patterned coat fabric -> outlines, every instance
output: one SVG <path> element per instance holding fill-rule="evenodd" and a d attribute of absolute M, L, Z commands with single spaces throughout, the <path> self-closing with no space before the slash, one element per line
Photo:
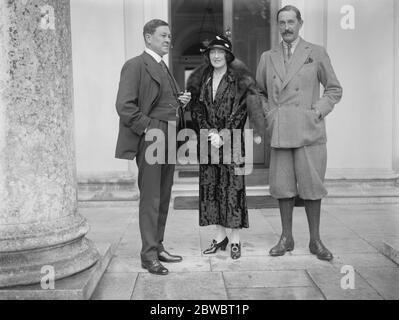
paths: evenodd
<path fill-rule="evenodd" d="M 198 151 L 202 153 L 199 172 L 199 226 L 219 225 L 229 228 L 248 228 L 248 213 L 246 200 L 245 181 L 245 175 L 236 175 L 236 168 L 244 168 L 243 157 L 245 156 L 244 129 L 248 114 L 250 119 L 250 124 L 253 128 L 256 135 L 263 136 L 264 124 L 264 117 L 262 107 L 263 97 L 258 90 L 253 79 L 243 64 L 235 60 L 229 67 L 221 81 L 214 100 L 212 94 L 212 67 L 202 66 L 193 72 L 187 83 L 187 88 L 192 94 L 192 100 L 190 106 L 193 121 L 197 130 L 204 129 L 220 132 L 224 129 L 238 129 L 240 134 L 230 134 L 231 141 L 219 149 L 219 164 L 212 164 L 210 155 L 214 147 L 208 144 L 208 153 L 203 157 L 203 150 Z M 225 148 L 229 148 L 227 154 L 231 154 L 231 164 L 222 161 L 227 159 L 224 155 Z M 242 139 L 237 149 L 236 139 Z"/>

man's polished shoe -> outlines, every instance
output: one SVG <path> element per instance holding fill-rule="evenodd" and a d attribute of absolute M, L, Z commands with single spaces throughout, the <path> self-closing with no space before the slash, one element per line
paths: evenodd
<path fill-rule="evenodd" d="M 311 253 L 317 255 L 317 258 L 321 260 L 329 261 L 333 259 L 333 256 L 331 252 L 325 247 L 321 241 L 322 240 L 314 240 L 309 243 L 309 248 Z"/>
<path fill-rule="evenodd" d="M 184 259 L 182 257 L 177 255 L 173 255 L 168 252 L 165 250 L 162 251 L 158 253 L 158 257 L 159 261 L 167 263 L 175 263 L 180 262 Z"/>
<path fill-rule="evenodd" d="M 293 250 L 294 248 L 294 241 L 292 237 L 288 238 L 282 235 L 277 245 L 272 248 L 269 252 L 270 255 L 273 256 L 281 256 L 285 254 L 285 253 Z"/>
<path fill-rule="evenodd" d="M 225 239 L 219 243 L 218 244 L 216 240 L 213 240 L 210 246 L 210 247 L 203 251 L 203 254 L 212 254 L 216 253 L 220 248 L 223 251 L 225 251 L 229 240 L 228 239 L 226 236 Z"/>
<path fill-rule="evenodd" d="M 168 269 L 163 266 L 158 260 L 154 259 L 155 260 L 147 261 L 142 261 L 141 266 L 142 264 L 142 268 L 147 269 L 150 273 L 158 275 L 166 275 L 169 273 Z"/>

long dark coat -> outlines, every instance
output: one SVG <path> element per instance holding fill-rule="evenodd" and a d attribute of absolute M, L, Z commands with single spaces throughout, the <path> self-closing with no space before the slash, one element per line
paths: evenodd
<path fill-rule="evenodd" d="M 245 149 L 243 131 L 249 113 L 250 123 L 256 135 L 263 136 L 264 127 L 264 114 L 262 108 L 263 97 L 257 88 L 253 79 L 243 63 L 236 60 L 228 66 L 228 69 L 220 83 L 214 100 L 212 94 L 212 67 L 204 65 L 195 70 L 190 77 L 187 84 L 187 88 L 192 94 L 192 100 L 190 106 L 193 121 L 197 131 L 201 129 L 215 130 L 219 132 L 224 129 L 241 129 L 241 144 L 239 148 L 234 148 L 234 139 L 232 134 L 231 142 L 228 146 L 232 153 L 231 164 L 223 164 L 223 152 L 226 145 L 219 149 L 219 164 L 211 164 L 210 153 L 213 147 L 208 145 L 209 153 L 205 154 L 207 161 L 203 162 L 204 156 L 203 151 L 200 147 L 199 192 L 199 226 L 214 225 L 219 225 L 229 228 L 248 228 L 248 215 L 245 186 L 245 176 L 236 174 L 236 169 L 244 167 L 243 159 Z"/>

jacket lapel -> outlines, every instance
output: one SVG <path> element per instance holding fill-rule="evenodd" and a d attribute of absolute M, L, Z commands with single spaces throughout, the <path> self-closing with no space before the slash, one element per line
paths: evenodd
<path fill-rule="evenodd" d="M 284 58 L 282 47 L 280 44 L 279 46 L 273 49 L 271 55 L 271 59 L 273 63 L 275 69 L 281 80 L 283 81 L 285 77 L 285 73 Z"/>
<path fill-rule="evenodd" d="M 285 79 L 283 80 L 282 89 L 284 89 L 289 82 L 304 64 L 306 60 L 309 56 L 311 52 L 311 47 L 303 40 L 301 38 L 296 49 L 292 57 L 291 63 L 288 66 L 287 74 L 286 75 Z"/>
<path fill-rule="evenodd" d="M 159 70 L 157 62 L 147 53 L 145 51 L 142 55 L 143 60 L 147 71 L 150 75 L 159 85 L 161 84 L 161 80 L 159 74 Z"/>

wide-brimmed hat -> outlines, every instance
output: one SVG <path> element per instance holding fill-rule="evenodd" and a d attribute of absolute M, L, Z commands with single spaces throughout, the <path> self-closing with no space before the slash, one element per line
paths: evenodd
<path fill-rule="evenodd" d="M 210 50 L 214 48 L 219 48 L 225 50 L 225 51 L 230 53 L 233 57 L 234 59 L 234 55 L 232 51 L 232 45 L 229 39 L 226 37 L 222 35 L 217 35 L 209 44 L 205 50 L 204 53 L 206 53 Z"/>

